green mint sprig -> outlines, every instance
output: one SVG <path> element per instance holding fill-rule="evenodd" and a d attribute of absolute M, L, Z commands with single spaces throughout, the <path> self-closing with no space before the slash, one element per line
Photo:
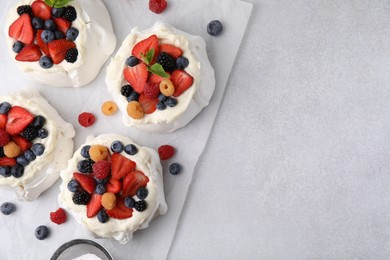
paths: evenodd
<path fill-rule="evenodd" d="M 44 0 L 47 5 L 57 8 L 61 8 L 67 5 L 70 2 L 74 0 Z"/>
<path fill-rule="evenodd" d="M 168 78 L 169 76 L 169 74 L 165 72 L 161 64 L 157 63 L 155 63 L 152 65 L 150 65 L 154 56 L 154 48 L 152 48 L 144 55 L 142 52 L 141 55 L 142 59 L 147 66 L 148 71 L 157 75 L 164 78 Z"/>

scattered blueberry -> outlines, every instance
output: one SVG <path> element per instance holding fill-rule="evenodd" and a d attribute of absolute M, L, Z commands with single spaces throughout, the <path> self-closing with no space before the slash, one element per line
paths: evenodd
<path fill-rule="evenodd" d="M 44 23 L 42 19 L 38 17 L 33 17 L 31 21 L 32 23 L 33 28 L 37 30 L 42 29 L 44 27 Z"/>
<path fill-rule="evenodd" d="M 221 22 L 217 20 L 212 20 L 214 21 L 209 22 L 207 26 L 207 31 L 209 35 L 215 36 L 219 35 L 222 31 L 223 30 L 223 26 Z"/>
<path fill-rule="evenodd" d="M 45 117 L 39 115 L 35 117 L 32 124 L 33 127 L 38 129 L 42 128 L 46 121 Z"/>
<path fill-rule="evenodd" d="M 99 212 L 97 215 L 97 219 L 98 217 L 99 222 L 104 223 L 106 223 L 109 219 L 109 217 L 105 210 L 104 209 L 100 211 Z"/>
<path fill-rule="evenodd" d="M 23 176 L 24 172 L 24 167 L 21 165 L 17 164 L 13 166 L 12 165 L 11 172 L 12 176 L 16 177 L 14 178 L 19 178 Z"/>
<path fill-rule="evenodd" d="M 85 145 L 87 146 L 82 147 L 81 151 L 81 155 L 85 158 L 90 158 L 89 151 L 89 150 L 91 146 L 89 145 Z"/>
<path fill-rule="evenodd" d="M 35 145 L 34 143 L 31 149 L 36 156 L 39 156 L 43 154 L 45 150 L 45 146 L 43 144 L 39 143 L 35 143 Z"/>
<path fill-rule="evenodd" d="M 134 56 L 129 56 L 131 57 L 127 58 L 126 63 L 128 66 L 132 67 L 136 66 L 139 62 L 138 58 L 137 58 Z"/>
<path fill-rule="evenodd" d="M 130 145 L 126 145 L 124 149 L 127 154 L 131 155 L 135 155 L 138 151 L 137 147 L 133 144 L 128 144 Z"/>
<path fill-rule="evenodd" d="M 69 28 L 66 32 L 66 35 L 67 39 L 72 40 L 70 41 L 75 41 L 79 34 L 79 33 L 78 29 L 77 29 L 73 27 Z"/>
<path fill-rule="evenodd" d="M 135 204 L 134 208 L 139 212 L 140 212 L 144 211 L 147 207 L 146 201 L 142 200 L 135 202 Z"/>
<path fill-rule="evenodd" d="M 129 102 L 133 101 L 137 101 L 139 100 L 139 96 L 140 96 L 137 92 L 133 91 L 127 98 L 128 103 Z"/>
<path fill-rule="evenodd" d="M 46 30 L 50 30 L 52 31 L 56 29 L 56 26 L 53 20 L 51 19 L 49 19 L 44 22 L 44 27 Z"/>
<path fill-rule="evenodd" d="M 78 180 L 73 179 L 70 181 L 69 182 L 67 186 L 68 190 L 72 192 L 76 192 L 79 188 L 80 187 L 78 182 L 76 181 Z"/>
<path fill-rule="evenodd" d="M 176 106 L 178 102 L 176 98 L 170 97 L 165 101 L 165 105 L 167 105 L 169 107 L 174 107 Z"/>
<path fill-rule="evenodd" d="M 103 195 L 106 191 L 105 185 L 103 184 L 98 184 L 95 189 L 95 193 L 101 195 Z"/>
<path fill-rule="evenodd" d="M 126 197 L 124 201 L 125 206 L 128 208 L 134 208 L 135 206 L 135 200 L 131 197 Z"/>
<path fill-rule="evenodd" d="M 8 202 L 5 202 L 1 204 L 0 209 L 1 213 L 5 215 L 9 215 L 15 211 L 16 210 L 16 206 L 12 203 Z"/>
<path fill-rule="evenodd" d="M 160 93 L 158 97 L 158 100 L 164 102 L 166 101 L 168 97 L 164 95 L 161 93 Z"/>
<path fill-rule="evenodd" d="M 172 163 L 169 167 L 169 172 L 173 175 L 178 175 L 181 171 L 181 165 L 177 163 Z"/>
<path fill-rule="evenodd" d="M 51 12 L 53 17 L 58 18 L 60 18 L 64 12 L 65 8 L 57 8 L 53 7 Z"/>
<path fill-rule="evenodd" d="M 144 187 L 142 187 L 138 189 L 136 193 L 137 197 L 141 200 L 144 200 L 148 195 L 148 190 Z"/>
<path fill-rule="evenodd" d="M 0 175 L 4 177 L 8 177 L 12 176 L 10 167 L 6 166 L 0 166 Z"/>
<path fill-rule="evenodd" d="M 15 53 L 19 53 L 24 47 L 24 44 L 22 43 L 23 42 L 17 41 L 13 44 L 13 50 Z"/>
<path fill-rule="evenodd" d="M 48 131 L 44 128 L 42 128 L 38 130 L 38 137 L 42 139 L 46 138 L 48 135 Z"/>
<path fill-rule="evenodd" d="M 189 63 L 188 59 L 182 56 L 180 58 L 179 56 L 176 60 L 176 65 L 178 69 L 185 69 L 189 64 Z"/>
<path fill-rule="evenodd" d="M 48 43 L 54 40 L 55 40 L 55 35 L 53 31 L 49 30 L 44 30 L 41 35 L 41 38 L 44 43 Z"/>
<path fill-rule="evenodd" d="M 35 231 L 35 235 L 37 239 L 42 240 L 46 239 L 49 235 L 49 230 L 46 226 L 42 225 L 40 226 L 38 226 Z"/>
<path fill-rule="evenodd" d="M 117 140 L 118 141 L 114 141 L 111 145 L 111 147 L 110 147 L 112 151 L 116 153 L 120 153 L 124 150 L 124 146 L 123 143 Z"/>
<path fill-rule="evenodd" d="M 156 108 L 159 110 L 165 110 L 167 107 L 165 103 L 161 101 L 157 103 Z"/>
<path fill-rule="evenodd" d="M 86 160 L 82 160 L 78 162 L 77 167 L 78 171 L 82 173 L 92 173 L 92 169 L 93 161 L 90 159 L 84 159 Z"/>
<path fill-rule="evenodd" d="M 21 155 L 17 157 L 16 160 L 17 163 L 23 166 L 27 166 L 29 163 L 29 161 L 22 155 Z"/>
<path fill-rule="evenodd" d="M 52 67 L 53 66 L 53 62 L 51 58 L 47 56 L 41 56 L 41 57 L 39 61 L 40 66 L 45 69 L 48 69 Z"/>
<path fill-rule="evenodd" d="M 63 39 L 65 38 L 65 34 L 62 32 L 58 30 L 56 30 L 54 31 L 55 37 L 56 40 Z"/>
<path fill-rule="evenodd" d="M 35 160 L 36 159 L 36 155 L 30 150 L 26 150 L 24 153 L 24 157 L 29 161 L 30 161 L 30 162 Z"/>
<path fill-rule="evenodd" d="M 9 111 L 11 107 L 11 104 L 7 102 L 2 102 L 0 105 L 0 114 L 7 114 Z"/>

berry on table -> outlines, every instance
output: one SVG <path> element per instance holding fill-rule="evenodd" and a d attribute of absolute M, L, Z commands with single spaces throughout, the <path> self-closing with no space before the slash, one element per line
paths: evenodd
<path fill-rule="evenodd" d="M 169 166 L 169 170 L 170 174 L 174 175 L 178 175 L 181 171 L 181 165 L 177 163 L 173 163 Z"/>
<path fill-rule="evenodd" d="M 16 209 L 16 208 L 15 204 L 9 202 L 5 202 L 1 204 L 0 209 L 1 213 L 5 215 L 9 215 L 13 213 Z"/>
<path fill-rule="evenodd" d="M 158 14 L 164 11 L 167 7 L 167 1 L 165 0 L 149 0 L 149 10 L 153 12 Z"/>
<path fill-rule="evenodd" d="M 54 223 L 55 223 L 59 225 L 65 222 L 66 222 L 67 218 L 65 210 L 63 208 L 59 208 L 54 212 L 50 212 L 50 220 Z"/>
<path fill-rule="evenodd" d="M 138 212 L 142 212 L 143 211 L 147 208 L 147 205 L 146 201 L 142 200 L 135 202 L 135 206 L 134 207 Z"/>
<path fill-rule="evenodd" d="M 209 34 L 213 36 L 217 36 L 222 32 L 223 28 L 223 26 L 221 22 L 217 20 L 212 20 L 214 21 L 209 22 L 207 26 L 207 30 L 208 34 Z"/>
<path fill-rule="evenodd" d="M 136 146 L 133 144 L 128 144 L 130 145 L 126 145 L 124 149 L 126 153 L 130 155 L 134 155 L 137 154 L 138 150 Z"/>
<path fill-rule="evenodd" d="M 35 235 L 37 239 L 42 240 L 46 239 L 49 235 L 50 232 L 49 231 L 48 227 L 47 227 L 43 225 L 39 226 L 38 226 L 35 231 Z"/>
<path fill-rule="evenodd" d="M 108 101 L 104 102 L 101 109 L 103 114 L 109 116 L 115 114 L 117 112 L 118 108 L 116 104 L 117 103 L 115 103 L 111 101 Z"/>
<path fill-rule="evenodd" d="M 158 149 L 158 153 L 161 160 L 167 160 L 173 157 L 175 153 L 175 148 L 173 146 L 169 145 L 161 145 Z"/>
<path fill-rule="evenodd" d="M 84 127 L 89 127 L 93 125 L 96 119 L 94 115 L 92 113 L 86 112 L 84 112 L 79 115 L 78 120 L 79 124 Z"/>

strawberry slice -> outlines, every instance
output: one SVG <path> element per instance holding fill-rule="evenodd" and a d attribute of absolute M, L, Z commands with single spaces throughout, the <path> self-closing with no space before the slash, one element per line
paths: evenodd
<path fill-rule="evenodd" d="M 43 31 L 44 30 L 37 30 L 37 34 L 36 41 L 42 52 L 47 56 L 49 56 L 50 55 L 48 47 L 48 44 L 43 41 L 41 37 L 41 35 Z"/>
<path fill-rule="evenodd" d="M 146 187 L 147 183 L 149 182 L 149 178 L 139 171 L 133 171 L 124 178 L 123 182 L 122 197 L 132 196 L 136 195 L 137 190 L 142 187 Z"/>
<path fill-rule="evenodd" d="M 3 114 L 0 114 L 0 129 L 5 130 L 7 119 L 7 115 Z"/>
<path fill-rule="evenodd" d="M 54 17 L 52 18 L 54 22 L 56 25 L 57 29 L 64 33 L 65 35 L 66 33 L 66 31 L 70 28 L 71 24 L 71 22 L 70 22 L 64 18 L 56 18 Z"/>
<path fill-rule="evenodd" d="M 31 8 L 32 8 L 33 16 L 41 18 L 44 21 L 51 18 L 51 9 L 53 9 L 49 6 L 43 1 L 36 1 L 32 3 Z"/>
<path fill-rule="evenodd" d="M 8 33 L 10 37 L 18 41 L 20 41 L 26 44 L 29 44 L 33 42 L 34 38 L 34 33 L 31 21 L 29 15 L 25 13 L 21 15 L 18 19 L 13 22 L 9 28 L 9 29 Z"/>
<path fill-rule="evenodd" d="M 183 52 L 181 49 L 173 45 L 169 44 L 161 44 L 160 47 L 160 52 L 165 52 L 167 53 L 175 59 L 176 59 L 181 56 L 182 56 Z"/>
<path fill-rule="evenodd" d="M 131 172 L 136 169 L 136 163 L 118 153 L 114 153 L 111 158 L 111 172 L 112 178 L 118 180 L 124 177 Z"/>
<path fill-rule="evenodd" d="M 102 199 L 102 195 L 97 194 L 93 194 L 89 202 L 86 207 L 87 207 L 87 217 L 90 218 L 91 218 L 97 215 L 98 213 L 102 208 L 101 199 Z"/>
<path fill-rule="evenodd" d="M 110 210 L 107 210 L 106 213 L 112 218 L 120 219 L 124 219 L 132 217 L 132 212 L 134 211 L 130 208 L 127 208 L 124 203 L 124 199 L 118 196 L 116 200 L 116 204 L 114 208 Z"/>
<path fill-rule="evenodd" d="M 42 54 L 38 45 L 32 44 L 28 44 L 30 45 L 25 46 L 15 57 L 16 60 L 24 62 L 29 62 L 38 61 L 42 55 Z"/>
<path fill-rule="evenodd" d="M 149 37 L 139 42 L 133 47 L 132 51 L 132 55 L 136 57 L 140 60 L 143 60 L 143 56 L 145 56 L 149 50 L 154 49 L 154 55 L 152 61 L 156 59 L 157 56 L 159 51 L 158 40 L 157 36 L 153 34 Z"/>
<path fill-rule="evenodd" d="M 183 70 L 176 70 L 171 74 L 171 78 L 170 78 L 175 88 L 175 91 L 173 95 L 174 97 L 178 97 L 179 96 L 185 91 L 192 86 L 193 82 L 193 77 L 191 76 Z"/>
<path fill-rule="evenodd" d="M 156 98 L 157 99 L 151 99 L 145 96 L 144 93 L 142 93 L 139 98 L 139 102 L 141 105 L 145 114 L 150 114 L 154 112 L 157 108 L 157 103 L 160 101 Z"/>
<path fill-rule="evenodd" d="M 96 183 L 92 175 L 82 174 L 83 173 L 74 172 L 73 177 L 78 181 L 82 188 L 90 194 L 92 194 L 94 191 L 96 187 Z"/>
<path fill-rule="evenodd" d="M 32 147 L 32 143 L 30 142 L 26 139 L 18 135 L 19 136 L 12 136 L 12 138 L 11 138 L 13 142 L 17 144 L 20 148 L 22 152 L 24 152 Z"/>
<path fill-rule="evenodd" d="M 8 117 L 8 118 L 6 126 L 6 132 L 10 135 L 16 135 L 22 132 L 34 119 L 34 117 L 30 112 L 23 108 L 18 106 L 14 106 L 9 110 Z"/>
<path fill-rule="evenodd" d="M 12 166 L 16 165 L 16 160 L 15 158 L 11 158 L 3 157 L 5 158 L 0 158 L 0 166 Z"/>
<path fill-rule="evenodd" d="M 126 80 L 133 88 L 139 94 L 143 92 L 144 86 L 147 81 L 148 75 L 147 66 L 143 63 L 139 63 L 139 64 L 133 67 L 128 67 L 124 69 L 124 77 Z"/>
<path fill-rule="evenodd" d="M 168 78 L 164 78 L 156 74 L 152 73 L 149 77 L 148 82 L 149 82 L 153 83 L 158 84 L 164 79 L 168 79 L 170 78 L 170 74 Z M 168 72 L 167 74 L 169 74 Z"/>
<path fill-rule="evenodd" d="M 122 187 L 122 183 L 118 180 L 111 178 L 110 178 L 108 183 L 106 185 L 106 192 L 111 192 L 115 194 L 121 191 Z"/>
<path fill-rule="evenodd" d="M 49 52 L 54 64 L 58 64 L 64 60 L 67 52 L 69 49 L 77 47 L 75 46 L 77 45 L 73 42 L 66 39 L 58 39 L 60 40 L 55 40 L 49 43 L 48 42 L 48 46 Z"/>

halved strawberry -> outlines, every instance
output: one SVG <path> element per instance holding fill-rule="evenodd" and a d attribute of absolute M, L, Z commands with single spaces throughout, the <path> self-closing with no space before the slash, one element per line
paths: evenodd
<path fill-rule="evenodd" d="M 19 106 L 14 106 L 9 110 L 8 117 L 8 118 L 6 126 L 6 132 L 11 135 L 16 135 L 22 132 L 34 119 L 34 117 L 30 112 L 23 108 Z"/>
<path fill-rule="evenodd" d="M 192 86 L 193 82 L 193 77 L 187 73 L 183 70 L 175 70 L 171 75 L 170 81 L 171 80 L 175 88 L 175 91 L 173 95 L 174 97 L 178 97 L 179 96 L 185 91 Z"/>
<path fill-rule="evenodd" d="M 148 82 L 159 84 L 163 79 L 168 79 L 170 78 L 170 74 L 169 77 L 165 78 L 153 73 L 152 72 L 148 79 Z M 168 72 L 167 74 L 169 74 Z"/>
<path fill-rule="evenodd" d="M 23 152 L 31 148 L 32 144 L 31 142 L 30 142 L 26 139 L 18 135 L 19 136 L 12 136 L 12 138 L 11 138 L 13 142 L 17 144 L 20 148 L 22 152 Z"/>
<path fill-rule="evenodd" d="M 91 194 L 93 193 L 96 187 L 96 182 L 92 176 L 92 175 L 83 174 L 81 173 L 75 172 L 74 171 L 73 176 L 78 182 L 84 190 Z"/>
<path fill-rule="evenodd" d="M 167 53 L 175 59 L 176 59 L 181 56 L 182 56 L 183 52 L 181 49 L 173 45 L 169 44 L 161 44 L 160 47 L 160 52 L 165 52 Z"/>
<path fill-rule="evenodd" d="M 139 64 L 133 67 L 128 67 L 124 69 L 123 74 L 124 72 L 124 77 L 126 80 L 133 88 L 139 94 L 143 92 L 144 86 L 146 82 L 148 77 L 148 73 L 146 65 L 143 63 L 139 63 Z"/>
<path fill-rule="evenodd" d="M 15 59 L 19 61 L 26 62 L 38 61 L 42 55 L 42 54 L 38 45 L 32 44 L 30 44 L 26 46 L 15 56 Z"/>
<path fill-rule="evenodd" d="M 144 93 L 142 93 L 139 98 L 139 102 L 141 105 L 145 114 L 150 114 L 154 112 L 157 108 L 157 103 L 160 101 L 156 98 L 157 99 L 151 99 L 145 96 Z"/>
<path fill-rule="evenodd" d="M 121 191 L 122 187 L 122 183 L 118 180 L 116 179 L 110 178 L 108 183 L 106 185 L 106 192 L 111 192 L 115 194 Z"/>
<path fill-rule="evenodd" d="M 34 33 L 31 21 L 29 15 L 25 13 L 21 15 L 18 19 L 13 22 L 9 28 L 9 29 L 8 33 L 10 37 L 18 41 L 28 44 L 32 43 L 34 39 Z"/>
<path fill-rule="evenodd" d="M 41 37 L 41 35 L 43 31 L 44 30 L 37 30 L 37 34 L 36 41 L 42 52 L 47 56 L 49 56 L 50 55 L 48 47 L 48 44 L 43 41 Z"/>
<path fill-rule="evenodd" d="M 107 210 L 106 213 L 112 218 L 120 219 L 124 219 L 132 217 L 132 212 L 134 211 L 130 208 L 127 208 L 124 203 L 124 199 L 118 196 L 116 200 L 116 203 L 114 208 L 110 210 Z"/>
<path fill-rule="evenodd" d="M 13 158 L 3 157 L 5 158 L 0 158 L 0 166 L 12 166 L 16 165 L 16 160 L 17 159 Z"/>
<path fill-rule="evenodd" d="M 58 39 L 60 40 L 55 40 L 49 43 L 48 44 L 49 52 L 54 64 L 58 64 L 64 60 L 67 52 L 69 49 L 77 47 L 75 46 L 77 45 L 73 42 L 66 39 Z"/>
<path fill-rule="evenodd" d="M 89 202 L 86 207 L 87 207 L 87 217 L 90 218 L 91 218 L 97 215 L 98 213 L 102 208 L 101 199 L 102 199 L 102 195 L 97 194 L 93 194 Z"/>
<path fill-rule="evenodd" d="M 146 187 L 147 183 L 149 182 L 149 178 L 139 171 L 133 171 L 124 178 L 123 183 L 122 193 L 122 197 L 132 196 L 136 195 L 137 190 L 142 187 Z"/>
<path fill-rule="evenodd" d="M 65 35 L 66 33 L 66 31 L 70 28 L 71 24 L 71 22 L 70 22 L 64 18 L 56 18 L 54 17 L 52 18 L 54 22 L 56 25 L 57 29 L 64 33 Z"/>
<path fill-rule="evenodd" d="M 149 50 L 154 49 L 154 55 L 152 60 L 155 60 L 157 56 L 159 51 L 158 40 L 157 36 L 153 34 L 149 37 L 139 42 L 133 47 L 132 51 L 132 55 L 136 57 L 141 60 L 143 60 L 143 56 L 145 56 Z"/>
<path fill-rule="evenodd" d="M 124 177 L 131 172 L 136 169 L 136 163 L 129 159 L 118 153 L 114 153 L 111 158 L 111 172 L 112 178 L 118 180 Z"/>
<path fill-rule="evenodd" d="M 5 114 L 0 114 L 0 129 L 4 130 L 6 126 L 7 119 L 7 115 Z"/>
<path fill-rule="evenodd" d="M 33 16 L 41 18 L 44 21 L 51 18 L 51 9 L 53 9 L 49 6 L 43 1 L 36 1 L 32 3 L 31 8 L 32 8 Z"/>

